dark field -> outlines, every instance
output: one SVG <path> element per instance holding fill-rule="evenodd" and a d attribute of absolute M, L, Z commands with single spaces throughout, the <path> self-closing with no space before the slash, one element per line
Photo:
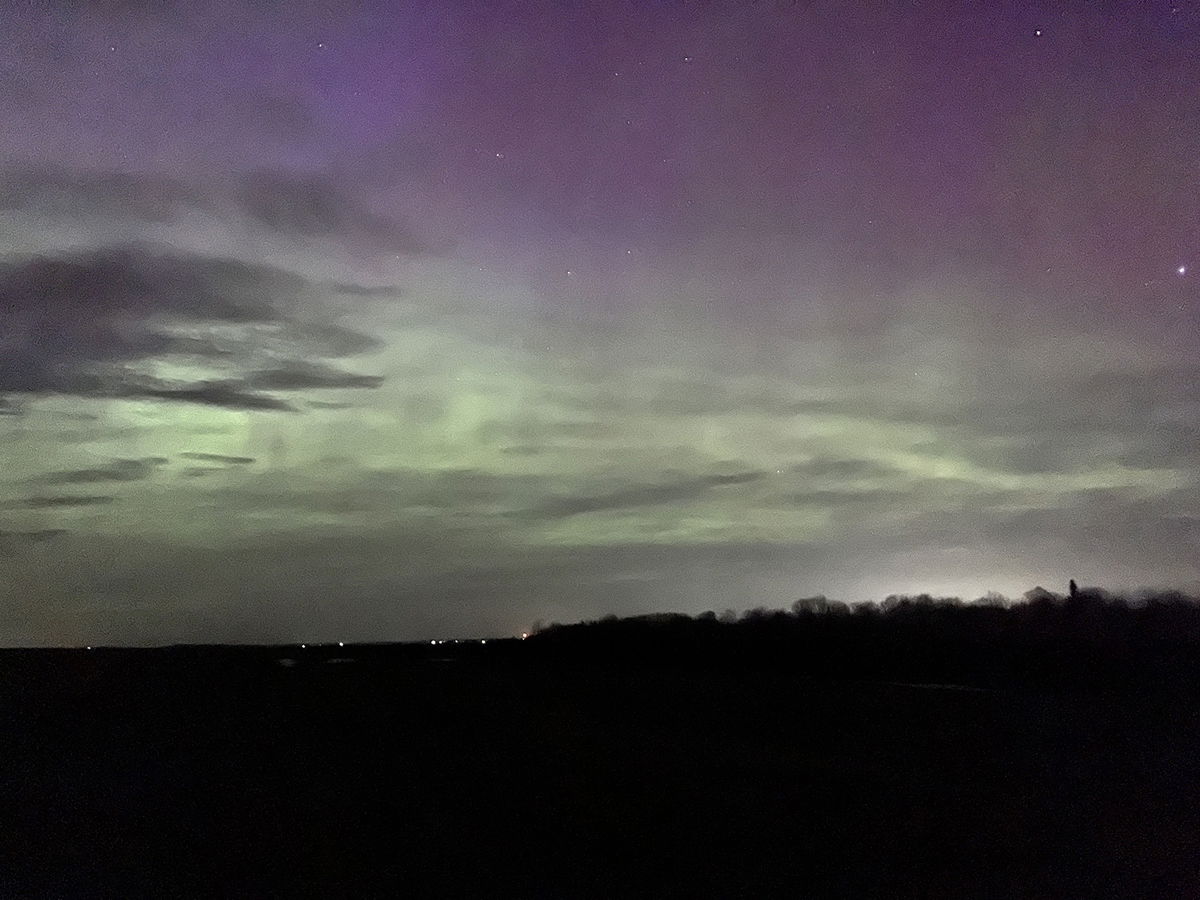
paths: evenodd
<path fill-rule="evenodd" d="M 0 893 L 14 897 L 322 896 L 731 897 L 1200 897 L 1200 704 L 1190 691 L 965 690 L 828 680 L 744 667 L 568 665 L 537 657 L 518 642 L 433 647 L 0 652 Z"/>

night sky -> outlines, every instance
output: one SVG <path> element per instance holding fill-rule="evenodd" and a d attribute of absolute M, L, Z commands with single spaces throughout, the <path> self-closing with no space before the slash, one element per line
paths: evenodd
<path fill-rule="evenodd" d="M 0 645 L 208 641 L 393 640 L 516 634 L 534 622 L 631 613 L 778 606 L 817 592 L 850 602 L 921 590 L 965 597 L 1067 583 L 1196 588 L 1200 563 L 1200 7 L 1184 2 L 1028 4 L 729 2 L 440 3 L 30 2 L 0 10 Z"/>

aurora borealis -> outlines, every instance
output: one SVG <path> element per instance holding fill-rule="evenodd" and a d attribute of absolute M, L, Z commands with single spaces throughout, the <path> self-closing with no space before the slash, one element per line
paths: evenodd
<path fill-rule="evenodd" d="M 1195 587 L 1200 581 L 1200 11 L 1190 4 L 712 3 L 201 3 L 182 4 L 29 2 L 1 11 L 0 89 L 0 645 L 206 641 L 395 640 L 518 633 L 535 619 L 783 605 L 816 592 L 852 602 L 918 590 L 965 596 L 1080 583 Z"/>

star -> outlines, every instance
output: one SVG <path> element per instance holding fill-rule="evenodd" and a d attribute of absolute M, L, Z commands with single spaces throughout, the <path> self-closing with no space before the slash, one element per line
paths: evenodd
<path fill-rule="evenodd" d="M 1185 265 L 1181 265 L 1176 270 L 1178 275 L 1183 276 L 1187 274 L 1187 268 Z"/>

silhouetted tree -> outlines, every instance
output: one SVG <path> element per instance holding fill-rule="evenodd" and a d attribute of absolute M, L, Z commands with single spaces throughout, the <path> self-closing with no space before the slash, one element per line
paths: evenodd
<path fill-rule="evenodd" d="M 890 595 L 882 604 L 864 603 L 848 607 L 819 596 L 795 601 L 790 613 L 758 606 L 739 617 L 729 610 L 719 615 L 655 614 L 562 626 L 536 631 L 530 644 L 569 661 L 598 660 L 627 663 L 729 665 L 797 669 L 822 677 L 878 678 L 965 684 L 1049 684 L 1063 687 L 1107 689 L 1155 684 L 1200 691 L 1200 601 L 1177 593 L 1148 593 L 1131 600 L 1093 588 L 1079 589 L 1072 579 L 1070 598 L 1036 588 L 1024 594 L 1024 602 L 1008 603 L 997 593 L 975 603 L 927 595 Z"/>
<path fill-rule="evenodd" d="M 792 606 L 792 611 L 794 615 L 799 616 L 805 614 L 813 614 L 820 615 L 829 612 L 829 600 L 823 595 L 817 595 L 812 597 L 802 598 L 795 601 Z"/>

